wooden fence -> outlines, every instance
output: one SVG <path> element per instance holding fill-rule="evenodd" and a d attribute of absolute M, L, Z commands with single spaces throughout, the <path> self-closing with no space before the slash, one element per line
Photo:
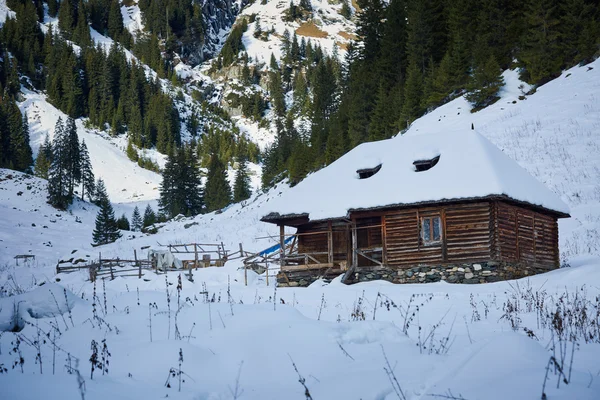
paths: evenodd
<path fill-rule="evenodd" d="M 112 259 L 104 259 L 100 252 L 98 259 L 82 265 L 75 265 L 61 266 L 59 262 L 56 267 L 57 273 L 68 273 L 83 270 L 88 270 L 90 280 L 93 282 L 98 278 L 110 277 L 111 281 L 117 276 L 134 276 L 141 279 L 145 271 L 153 270 L 157 275 L 159 272 L 155 264 L 152 260 L 138 259 L 136 250 L 134 250 L 134 259 L 122 259 L 118 258 Z"/>
<path fill-rule="evenodd" d="M 184 256 L 180 258 L 184 265 L 184 269 L 196 268 L 203 268 L 212 266 L 221 267 L 228 261 L 241 258 L 248 257 L 251 253 L 244 251 L 242 244 L 239 244 L 239 250 L 232 252 L 226 249 L 222 242 L 217 244 L 190 243 L 186 244 L 179 244 L 159 245 L 167 248 L 169 252 L 175 255 Z M 193 255 L 193 259 L 182 259 L 184 257 Z"/>
<path fill-rule="evenodd" d="M 103 279 L 109 277 L 112 281 L 116 276 L 127 277 L 137 277 L 141 279 L 145 272 L 153 271 L 156 274 L 166 273 L 168 271 L 181 271 L 181 269 L 169 268 L 159 268 L 155 259 L 138 259 L 136 250 L 134 250 L 134 255 L 133 259 L 126 259 L 117 258 L 109 259 L 103 258 L 100 252 L 98 259 L 81 265 L 69 265 L 63 266 L 59 263 L 56 267 L 57 273 L 68 273 L 83 270 L 88 270 L 89 274 L 89 278 L 92 282 L 99 278 Z M 231 252 L 224 248 L 223 243 L 217 244 L 209 244 L 192 243 L 188 244 L 181 244 L 161 246 L 167 247 L 170 252 L 175 255 L 179 255 L 194 254 L 193 260 L 181 260 L 183 264 L 183 269 L 187 271 L 189 281 L 193 281 L 193 269 L 215 266 L 220 267 L 230 260 L 242 258 L 250 256 L 252 253 L 244 251 L 242 244 L 239 244 L 239 250 L 235 252 Z M 216 254 L 216 259 L 211 256 Z"/>

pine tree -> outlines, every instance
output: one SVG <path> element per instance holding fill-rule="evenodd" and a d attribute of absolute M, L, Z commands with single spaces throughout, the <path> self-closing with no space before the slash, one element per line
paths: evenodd
<path fill-rule="evenodd" d="M 425 108 L 435 107 L 441 104 L 446 99 L 453 90 L 455 86 L 454 76 L 452 70 L 452 59 L 449 51 L 444 57 L 438 67 L 430 77 L 431 81 L 431 86 L 426 98 L 423 99 Z"/>
<path fill-rule="evenodd" d="M 125 214 L 121 214 L 123 215 L 117 220 L 117 228 L 120 230 L 124 230 L 129 231 L 130 229 L 130 224 Z"/>
<path fill-rule="evenodd" d="M 236 172 L 233 191 L 233 202 L 237 203 L 247 199 L 251 196 L 252 192 L 250 186 L 250 178 L 249 178 L 246 160 L 243 157 L 239 162 L 238 170 Z"/>
<path fill-rule="evenodd" d="M 381 84 L 378 91 L 376 103 L 371 117 L 371 121 L 369 127 L 369 140 L 379 140 L 389 138 L 393 131 L 393 120 L 390 118 L 394 115 L 389 110 L 391 103 L 386 88 Z"/>
<path fill-rule="evenodd" d="M 58 23 L 59 29 L 65 39 L 70 39 L 76 26 L 77 14 L 76 0 L 63 0 L 59 3 L 60 5 L 58 16 L 59 21 Z"/>
<path fill-rule="evenodd" d="M 205 201 L 207 212 L 209 212 L 221 209 L 225 207 L 231 203 L 231 189 L 227 180 L 227 172 L 224 164 L 220 159 L 217 154 L 212 154 L 210 160 L 205 188 Z"/>
<path fill-rule="evenodd" d="M 86 47 L 92 44 L 86 10 L 84 2 L 81 0 L 79 0 L 77 11 L 77 22 L 73 34 L 73 41 L 82 47 Z"/>
<path fill-rule="evenodd" d="M 32 152 L 29 141 L 29 128 L 26 114 L 21 117 L 21 113 L 15 103 L 14 117 L 18 123 L 11 123 L 9 116 L 9 128 L 11 133 L 10 138 L 10 148 L 12 155 L 11 159 L 13 167 L 13 169 L 25 172 L 30 172 L 33 161 Z"/>
<path fill-rule="evenodd" d="M 81 151 L 78 139 L 77 129 L 74 118 L 68 117 L 65 126 L 66 141 L 65 145 L 66 169 L 66 177 L 68 180 L 68 193 L 70 198 L 73 198 L 75 186 L 81 181 L 82 174 L 81 171 Z"/>
<path fill-rule="evenodd" d="M 49 177 L 48 182 L 48 203 L 56 208 L 64 210 L 71 204 L 73 198 L 69 191 L 69 185 L 70 181 L 69 177 L 68 138 L 67 133 L 60 117 L 59 117 L 55 128 L 54 139 L 52 147 L 52 162 L 48 173 Z"/>
<path fill-rule="evenodd" d="M 47 134 L 44 141 L 39 150 L 35 163 L 34 174 L 39 177 L 44 179 L 48 179 L 48 173 L 52 160 L 52 144 L 50 141 L 49 135 Z"/>
<path fill-rule="evenodd" d="M 358 2 L 361 9 L 360 15 L 358 13 L 357 33 L 363 44 L 361 51 L 361 56 L 364 61 L 369 62 L 373 61 L 379 54 L 383 29 L 384 8 L 381 0 L 359 0 Z"/>
<path fill-rule="evenodd" d="M 201 182 L 197 158 L 194 151 L 195 143 L 188 146 L 174 149 L 168 158 L 162 173 L 162 180 L 160 188 L 160 195 L 159 204 L 161 213 L 168 217 L 173 217 L 179 214 L 183 214 L 187 216 L 199 214 L 203 211 L 203 202 Z"/>
<path fill-rule="evenodd" d="M 465 97 L 469 102 L 471 102 L 475 109 L 479 109 L 488 106 L 498 99 L 497 93 L 504 84 L 501 68 L 492 54 L 485 63 L 485 64 L 476 66 L 476 67 L 470 82 L 467 88 L 468 91 Z"/>
<path fill-rule="evenodd" d="M 115 218 L 113 209 L 107 194 L 103 181 L 99 180 L 97 187 L 96 201 L 100 208 L 96 217 L 95 228 L 92 235 L 93 239 L 93 246 L 102 245 L 114 242 L 121 237 Z"/>
<path fill-rule="evenodd" d="M 109 9 L 107 26 L 108 30 L 108 35 L 115 40 L 119 40 L 124 27 L 123 22 L 119 1 L 117 0 L 111 0 L 110 3 L 110 9 Z"/>
<path fill-rule="evenodd" d="M 155 213 L 150 204 L 148 204 L 145 210 L 143 218 L 143 228 L 145 228 L 156 223 L 157 218 Z"/>
<path fill-rule="evenodd" d="M 143 226 L 143 222 L 138 206 L 136 205 L 133 212 L 131 219 L 131 230 L 136 232 L 141 230 Z"/>
<path fill-rule="evenodd" d="M 530 0 L 528 3 L 528 8 L 525 15 L 528 28 L 527 34 L 524 35 L 523 44 L 523 49 L 519 55 L 524 64 L 529 76 L 529 81 L 533 83 L 542 83 L 559 73 L 563 62 L 560 56 L 560 43 L 559 20 L 557 16 L 558 8 L 558 4 L 557 0 Z"/>
<path fill-rule="evenodd" d="M 422 90 L 422 75 L 416 62 L 411 62 L 408 70 L 406 83 L 404 93 L 404 101 L 401 116 L 401 121 L 406 123 L 407 125 L 413 122 L 422 112 L 421 104 Z"/>
<path fill-rule="evenodd" d="M 94 200 L 95 192 L 95 179 L 90 159 L 88 150 L 84 140 L 82 140 L 80 147 L 80 157 L 81 179 L 82 188 L 81 195 L 81 199 L 84 200 L 84 196 L 87 195 L 90 201 Z"/>

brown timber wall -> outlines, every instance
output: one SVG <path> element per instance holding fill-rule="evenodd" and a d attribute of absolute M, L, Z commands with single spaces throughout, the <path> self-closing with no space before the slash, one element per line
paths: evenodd
<path fill-rule="evenodd" d="M 407 266 L 470 262 L 489 260 L 491 255 L 491 245 L 493 236 L 491 232 L 491 206 L 489 202 L 451 205 L 439 207 L 428 207 L 414 208 L 390 212 L 385 215 L 385 241 L 387 253 L 387 265 L 400 267 Z M 422 218 L 439 216 L 441 220 L 442 241 L 436 244 L 426 245 L 422 243 L 420 231 Z"/>
<path fill-rule="evenodd" d="M 302 254 L 306 253 L 310 254 L 328 252 L 328 232 L 329 227 L 328 223 L 316 223 L 318 224 L 306 225 L 298 227 L 298 252 Z M 348 257 L 349 247 L 349 225 L 342 223 L 334 222 L 331 227 L 332 231 L 333 253 L 334 262 L 346 261 Z M 321 254 L 312 256 L 323 263 L 329 262 L 327 254 Z"/>
<path fill-rule="evenodd" d="M 496 260 L 524 264 L 549 269 L 558 268 L 559 264 L 558 239 L 558 226 L 556 218 L 520 207 L 501 202 L 495 202 L 495 209 L 496 221 L 495 256 Z"/>
<path fill-rule="evenodd" d="M 484 261 L 490 259 L 493 234 L 492 233 L 491 203 L 487 202 L 464 204 L 445 207 L 446 235 L 447 257 L 445 261 L 451 263 Z"/>

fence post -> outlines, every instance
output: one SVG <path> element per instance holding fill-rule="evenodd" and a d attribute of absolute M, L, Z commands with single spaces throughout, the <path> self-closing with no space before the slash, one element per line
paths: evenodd
<path fill-rule="evenodd" d="M 109 263 L 110 267 L 111 280 L 114 280 L 114 276 L 113 263 L 111 263 L 113 262 Z M 117 264 L 118 262 L 118 257 L 117 259 Z"/>
<path fill-rule="evenodd" d="M 193 282 L 193 277 L 192 268 L 193 270 L 191 263 L 188 263 L 189 273 L 188 280 L 191 282 Z"/>
<path fill-rule="evenodd" d="M 138 279 L 141 279 L 142 275 L 142 272 L 141 263 L 138 262 L 136 249 L 134 249 L 134 258 L 135 262 L 138 267 Z"/>
<path fill-rule="evenodd" d="M 194 252 L 195 256 L 194 267 L 196 270 L 198 267 L 198 258 L 197 243 L 194 243 Z M 190 274 L 191 276 L 191 272 L 190 270 Z"/>
<path fill-rule="evenodd" d="M 244 263 L 244 273 L 245 285 L 246 287 L 248 282 L 247 277 L 247 265 L 248 264 Z"/>

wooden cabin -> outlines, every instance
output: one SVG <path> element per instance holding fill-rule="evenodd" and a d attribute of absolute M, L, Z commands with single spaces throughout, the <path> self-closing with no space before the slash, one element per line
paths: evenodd
<path fill-rule="evenodd" d="M 324 169 L 312 175 L 277 199 L 270 213 L 261 220 L 279 225 L 281 244 L 286 240 L 285 226 L 296 228 L 293 245 L 280 254 L 281 269 L 277 279 L 280 286 L 305 286 L 320 278 L 332 279 L 342 274 L 345 283 L 377 279 L 400 283 L 445 281 L 455 283 L 480 283 L 516 278 L 559 268 L 558 218 L 568 217 L 568 208 L 558 197 L 483 137 L 474 132 L 450 134 L 402 137 L 361 145 Z M 353 174 L 346 173 L 351 167 Z"/>

